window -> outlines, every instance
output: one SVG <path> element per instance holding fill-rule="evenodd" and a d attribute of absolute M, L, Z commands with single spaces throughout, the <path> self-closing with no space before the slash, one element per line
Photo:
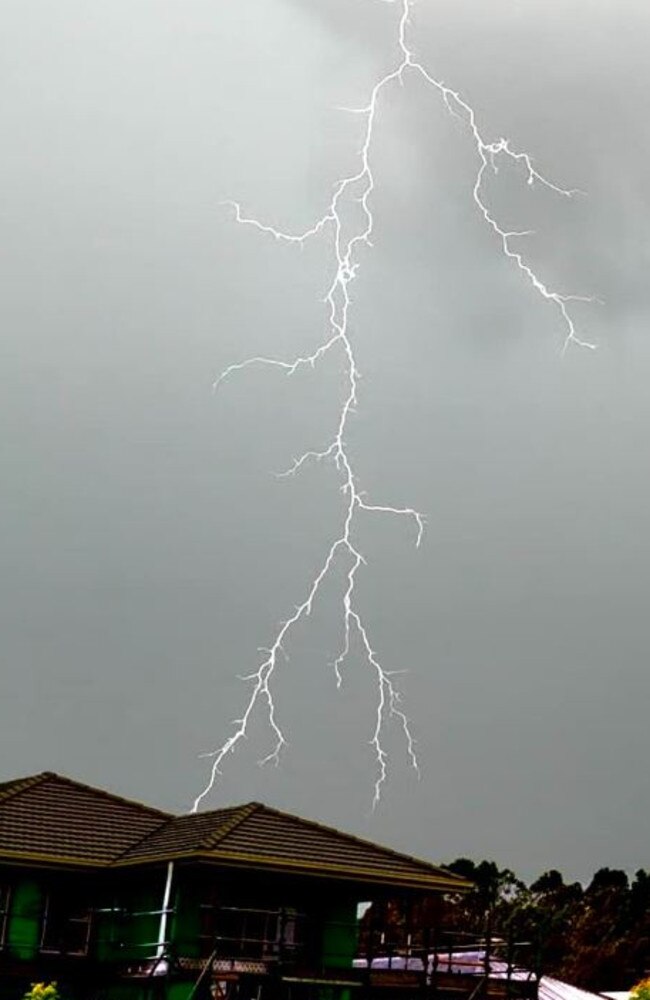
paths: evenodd
<path fill-rule="evenodd" d="M 84 955 L 88 953 L 91 919 L 90 907 L 85 897 L 68 889 L 56 888 L 48 893 L 45 906 L 41 943 L 41 951 L 72 955 Z"/>
<path fill-rule="evenodd" d="M 0 884 L 0 947 L 2 947 L 5 943 L 8 918 L 11 892 L 10 888 L 6 885 Z"/>
<path fill-rule="evenodd" d="M 265 961 L 290 957 L 301 946 L 301 918 L 295 909 L 263 909 L 241 908 L 206 904 L 201 907 L 201 952 L 206 956 L 216 949 L 216 954 L 228 959 Z"/>

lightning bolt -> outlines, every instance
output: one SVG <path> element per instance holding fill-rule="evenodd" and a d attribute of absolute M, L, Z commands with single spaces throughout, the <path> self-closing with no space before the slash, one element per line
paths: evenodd
<path fill-rule="evenodd" d="M 478 161 L 471 196 L 478 212 L 492 232 L 498 249 L 518 270 L 538 295 L 557 310 L 563 331 L 563 353 L 572 345 L 593 349 L 594 345 L 579 337 L 571 311 L 572 302 L 593 300 L 584 296 L 566 295 L 548 287 L 513 243 L 530 232 L 504 230 L 484 199 L 483 189 L 486 173 L 497 173 L 500 160 L 518 167 L 528 186 L 540 185 L 567 199 L 581 192 L 556 186 L 537 171 L 529 154 L 514 148 L 506 138 L 488 142 L 480 129 L 473 109 L 460 94 L 433 76 L 415 56 L 407 38 L 416 0 L 386 0 L 401 9 L 397 27 L 397 66 L 375 83 L 365 107 L 341 109 L 359 116 L 363 123 L 362 142 L 355 171 L 337 182 L 325 212 L 311 227 L 300 233 L 286 232 L 244 214 L 239 203 L 229 202 L 237 222 L 285 244 L 301 246 L 316 237 L 329 237 L 333 251 L 335 273 L 325 299 L 328 319 L 327 335 L 314 352 L 287 361 L 262 355 L 228 366 L 215 383 L 215 389 L 236 374 L 256 365 L 274 368 L 290 376 L 307 366 L 313 368 L 334 350 L 342 353 L 346 389 L 331 442 L 321 449 L 307 451 L 282 475 L 293 476 L 309 463 L 330 461 L 336 470 L 345 501 L 342 525 L 296 611 L 282 623 L 257 669 L 241 679 L 253 685 L 242 716 L 234 721 L 232 733 L 218 748 L 200 756 L 211 760 L 208 782 L 193 804 L 194 813 L 213 789 L 226 759 L 247 736 L 255 708 L 265 704 L 273 748 L 259 764 L 278 763 L 287 742 L 278 718 L 271 685 L 294 625 L 310 615 L 323 583 L 342 559 L 345 565 L 342 608 L 343 644 L 333 663 L 337 687 L 342 687 L 342 670 L 355 638 L 359 641 L 367 666 L 375 677 L 376 690 L 374 725 L 370 741 L 376 761 L 373 808 L 378 804 L 388 773 L 388 756 L 384 746 L 384 734 L 390 723 L 397 723 L 402 731 L 408 764 L 419 774 L 415 741 L 407 715 L 401 707 L 400 693 L 393 680 L 395 671 L 386 670 L 374 648 L 365 621 L 356 602 L 356 583 L 365 560 L 353 537 L 356 520 L 367 515 L 391 515 L 412 520 L 416 546 L 421 544 L 425 518 L 414 508 L 372 503 L 360 488 L 346 441 L 346 432 L 357 405 L 359 370 L 349 330 L 350 286 L 359 273 L 359 250 L 370 247 L 374 224 L 370 198 L 376 186 L 371 154 L 381 96 L 394 84 L 404 84 L 408 77 L 419 77 L 442 100 L 448 112 L 464 126 L 472 140 Z M 360 222 L 351 236 L 345 236 L 344 209 L 355 202 L 361 206 Z"/>

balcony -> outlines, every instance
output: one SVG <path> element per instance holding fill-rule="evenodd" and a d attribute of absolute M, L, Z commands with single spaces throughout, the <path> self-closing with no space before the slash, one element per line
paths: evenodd
<path fill-rule="evenodd" d="M 178 959 L 182 969 L 203 969 L 224 997 L 312 997 L 324 986 L 360 991 L 364 998 L 427 997 L 449 1000 L 537 1000 L 538 978 L 527 968 L 525 943 L 491 937 L 479 938 L 456 932 L 447 933 L 431 928 L 413 932 L 400 929 L 362 928 L 361 923 L 323 923 L 315 917 L 285 909 L 250 909 L 234 907 L 211 907 L 203 922 L 202 959 Z"/>

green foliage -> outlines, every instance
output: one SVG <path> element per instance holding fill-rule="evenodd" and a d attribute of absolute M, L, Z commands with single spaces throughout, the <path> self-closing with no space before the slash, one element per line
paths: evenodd
<path fill-rule="evenodd" d="M 418 911 L 409 915 L 410 925 L 415 928 L 436 927 L 453 932 L 470 932 L 480 937 L 489 932 L 492 937 L 529 943 L 516 956 L 516 960 L 531 971 L 551 975 L 593 992 L 628 990 L 633 982 L 639 983 L 631 1000 L 650 1000 L 650 966 L 650 874 L 640 869 L 632 880 L 621 870 L 603 868 L 595 873 L 586 888 L 577 882 L 566 882 L 561 872 L 552 868 L 527 885 L 509 869 L 500 867 L 493 861 L 458 858 L 445 867 L 475 884 L 475 890 L 463 895 L 449 895 L 439 912 L 432 901 L 420 905 Z M 385 906 L 383 916 L 388 926 L 403 927 L 406 916 L 404 908 L 397 900 Z"/>
<path fill-rule="evenodd" d="M 644 978 L 637 983 L 633 988 L 631 992 L 631 996 L 630 1000 L 650 1000 L 650 978 Z"/>
<path fill-rule="evenodd" d="M 55 982 L 48 983 L 42 982 L 33 983 L 30 990 L 24 994 L 24 1000 L 62 1000 Z"/>

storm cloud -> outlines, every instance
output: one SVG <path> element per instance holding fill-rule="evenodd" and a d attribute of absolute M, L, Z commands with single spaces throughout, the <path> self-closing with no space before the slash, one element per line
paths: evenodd
<path fill-rule="evenodd" d="M 322 464 L 289 481 L 273 476 L 307 448 L 327 442 L 342 392 L 337 357 L 288 381 L 281 373 L 250 369 L 212 393 L 212 381 L 227 365 L 259 353 L 287 358 L 318 344 L 327 320 L 321 303 L 333 262 L 325 240 L 299 251 L 234 224 L 229 198 L 270 223 L 298 229 L 321 215 L 337 178 L 350 171 L 360 142 L 359 120 L 337 109 L 363 104 L 374 81 L 394 63 L 397 6 L 364 0 L 112 1 L 3 0 L 2 9 L 2 255 L 0 306 L 4 500 L 2 555 L 0 740 L 4 777 L 50 768 L 168 808 L 186 809 L 206 778 L 198 753 L 222 743 L 247 694 L 237 675 L 249 674 L 277 625 L 301 599 L 340 523 L 342 502 L 333 470 Z M 416 552 L 411 525 L 398 521 L 363 521 L 358 540 L 367 560 L 358 589 L 376 649 L 398 678 L 418 742 L 422 779 L 408 770 L 397 731 L 390 736 L 391 773 L 380 808 L 372 816 L 374 687 L 360 656 L 351 657 L 339 692 L 330 665 L 340 645 L 342 575 L 331 578 L 309 622 L 297 629 L 277 681 L 278 712 L 290 742 L 280 769 L 256 767 L 270 740 L 261 714 L 243 751 L 229 761 L 212 805 L 256 798 L 435 859 L 489 855 L 527 875 L 555 865 L 578 877 L 603 864 L 633 868 L 648 864 L 648 593 L 649 258 L 647 4 L 627 2 L 420 1 L 410 31 L 419 58 L 474 106 L 486 136 L 508 136 L 554 182 L 586 192 L 570 201 L 526 184 L 520 172 L 505 168 L 488 183 L 489 200 L 509 227 L 535 230 L 524 246 L 541 277 L 553 287 L 602 299 L 575 307 L 580 332 L 599 349 L 561 354 L 562 323 L 505 259 L 471 199 L 477 159 L 464 128 L 414 76 L 382 99 L 375 144 L 374 247 L 362 256 L 351 323 L 363 380 L 349 442 L 361 483 L 376 501 L 417 507 L 428 519 L 424 545 Z"/>

